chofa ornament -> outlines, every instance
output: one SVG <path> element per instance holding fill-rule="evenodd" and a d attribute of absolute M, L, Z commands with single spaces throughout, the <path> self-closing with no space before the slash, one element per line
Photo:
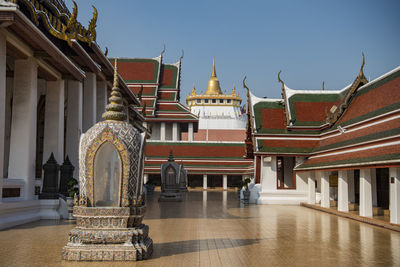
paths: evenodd
<path fill-rule="evenodd" d="M 105 120 L 94 125 L 83 135 L 80 142 L 79 163 L 79 185 L 80 189 L 79 206 L 74 206 L 74 216 L 77 220 L 77 227 L 70 231 L 68 244 L 63 248 L 62 259 L 79 261 L 139 260 L 148 258 L 152 252 L 152 241 L 148 234 L 150 228 L 142 223 L 146 209 L 143 191 L 144 146 L 146 133 L 142 133 L 128 122 L 118 85 L 117 62 L 115 62 L 114 84 L 106 111 L 102 116 Z"/>

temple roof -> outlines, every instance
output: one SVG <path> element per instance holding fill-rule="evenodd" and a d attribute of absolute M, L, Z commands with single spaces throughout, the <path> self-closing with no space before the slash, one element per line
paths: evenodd
<path fill-rule="evenodd" d="M 251 105 L 254 116 L 255 153 L 263 155 L 282 155 L 307 156 L 306 160 L 294 169 L 298 171 L 317 169 L 328 169 L 356 167 L 372 165 L 380 166 L 400 163 L 399 147 L 400 143 L 400 67 L 397 68 L 368 83 L 361 71 L 353 83 L 338 91 L 316 91 L 294 90 L 283 84 L 283 99 L 262 99 L 250 94 Z"/>
<path fill-rule="evenodd" d="M 198 122 L 197 117 L 193 114 L 184 106 L 179 102 L 180 96 L 180 81 L 181 57 L 177 62 L 170 64 L 164 64 L 162 60 L 162 54 L 154 58 L 124 58 L 118 59 L 119 71 L 121 75 L 132 91 L 141 98 L 142 105 L 137 109 L 145 115 L 147 121 L 183 121 Z"/>

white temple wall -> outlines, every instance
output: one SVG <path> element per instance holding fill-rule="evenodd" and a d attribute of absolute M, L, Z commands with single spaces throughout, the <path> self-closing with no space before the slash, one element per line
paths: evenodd
<path fill-rule="evenodd" d="M 307 202 L 308 196 L 308 191 L 307 178 L 306 174 L 296 174 L 296 189 L 277 189 L 277 170 L 276 163 L 277 157 L 273 156 L 271 157 L 261 157 L 261 191 L 259 194 L 260 195 L 257 201 L 257 204 L 294 204 L 298 205 L 302 202 Z M 293 164 L 292 170 L 294 166 Z"/>
<path fill-rule="evenodd" d="M 160 128 L 161 124 L 157 122 L 153 122 L 152 124 L 151 122 L 151 129 L 152 131 L 150 140 L 160 140 Z"/>

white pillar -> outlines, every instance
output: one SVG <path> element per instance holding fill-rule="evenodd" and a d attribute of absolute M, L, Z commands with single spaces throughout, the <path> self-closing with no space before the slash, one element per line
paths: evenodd
<path fill-rule="evenodd" d="M 354 179 L 354 170 L 350 170 L 349 172 L 348 170 L 348 194 L 349 202 L 354 203 L 355 203 L 355 196 Z"/>
<path fill-rule="evenodd" d="M 172 126 L 172 140 L 174 141 L 178 141 L 178 123 L 174 122 Z"/>
<path fill-rule="evenodd" d="M 193 123 L 189 123 L 188 126 L 188 141 L 191 142 L 194 140 L 194 134 L 193 127 Z"/>
<path fill-rule="evenodd" d="M 371 173 L 371 183 L 372 199 L 372 204 L 373 206 L 377 206 L 377 195 L 376 176 L 376 170 L 377 169 L 374 168 L 370 169 Z"/>
<path fill-rule="evenodd" d="M 58 164 L 62 164 L 64 157 L 64 89 L 64 80 L 59 80 L 57 81 L 51 81 L 47 82 L 46 87 L 45 119 L 44 136 L 44 143 L 43 162 L 46 162 L 52 152 L 53 152 Z"/>
<path fill-rule="evenodd" d="M 311 171 L 307 173 L 308 179 L 308 204 L 315 204 L 316 202 L 315 185 L 315 173 L 312 171 Z"/>
<path fill-rule="evenodd" d="M 338 171 L 338 211 L 347 212 L 349 211 L 348 198 L 348 171 L 344 170 L 345 171 Z"/>
<path fill-rule="evenodd" d="M 391 167 L 393 168 L 389 168 L 390 196 L 389 208 L 390 210 L 390 223 L 399 224 L 400 224 L 400 168 L 396 167 Z"/>
<path fill-rule="evenodd" d="M 96 86 L 97 84 L 96 79 L 96 75 L 93 73 L 87 72 L 85 73 L 86 77 L 84 80 L 83 91 L 83 131 L 85 132 L 96 123 L 96 97 L 97 93 Z"/>
<path fill-rule="evenodd" d="M 327 172 L 321 171 L 317 172 L 319 173 L 321 180 L 321 207 L 329 208 L 330 207 L 330 203 L 329 186 L 329 180 Z"/>
<path fill-rule="evenodd" d="M 372 192 L 371 173 L 371 169 L 361 169 L 360 172 L 360 197 L 359 214 L 360 216 L 371 217 L 373 216 L 372 207 Z"/>
<path fill-rule="evenodd" d="M 165 122 L 161 122 L 160 133 L 160 139 L 161 141 L 165 141 L 166 133 L 166 124 Z"/>
<path fill-rule="evenodd" d="M 227 190 L 227 175 L 223 175 L 223 190 Z"/>
<path fill-rule="evenodd" d="M 207 188 L 207 174 L 204 174 L 203 177 L 203 189 L 206 190 Z"/>
<path fill-rule="evenodd" d="M 97 92 L 96 105 L 96 122 L 102 121 L 102 115 L 105 111 L 105 108 L 107 104 L 107 86 L 105 82 L 103 81 L 99 81 L 101 82 L 97 82 L 96 88 Z"/>
<path fill-rule="evenodd" d="M 68 155 L 71 162 L 74 167 L 74 178 L 79 179 L 79 147 L 80 137 L 82 133 L 82 97 L 83 91 L 81 82 L 69 80 L 67 83 L 68 91 L 67 112 L 66 135 L 66 155 Z"/>
<path fill-rule="evenodd" d="M 0 203 L 2 200 L 3 176 L 4 170 L 3 172 L 4 164 L 4 152 L 5 148 L 4 144 L 5 136 L 5 121 L 6 99 L 6 39 L 4 35 L 0 31 Z"/>
<path fill-rule="evenodd" d="M 15 60 L 14 77 L 14 84 L 13 103 L 10 148 L 9 173 L 9 178 L 24 179 L 25 185 L 23 192 L 23 199 L 33 199 L 34 193 L 35 171 L 36 145 L 37 100 L 37 64 L 34 58 L 30 58 L 26 60 Z"/>
<path fill-rule="evenodd" d="M 148 180 L 148 174 L 144 174 L 144 176 L 143 183 L 146 184 Z"/>

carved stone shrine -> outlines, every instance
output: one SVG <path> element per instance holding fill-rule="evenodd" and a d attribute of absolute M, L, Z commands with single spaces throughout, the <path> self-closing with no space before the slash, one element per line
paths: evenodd
<path fill-rule="evenodd" d="M 117 71 L 117 64 L 115 64 L 114 84 L 106 111 L 103 115 L 105 121 L 97 123 L 84 134 L 80 141 L 79 162 L 79 198 L 75 201 L 79 204 L 74 207 L 73 213 L 76 220 L 76 227 L 70 231 L 68 244 L 62 249 L 62 258 L 66 260 L 83 261 L 132 261 L 146 259 L 150 257 L 153 247 L 152 239 L 148 236 L 150 227 L 141 223 L 146 209 L 144 195 L 142 190 L 143 180 L 145 133 L 141 133 L 134 127 L 126 121 L 126 116 L 118 86 Z"/>
<path fill-rule="evenodd" d="M 171 150 L 169 157 L 167 162 L 161 165 L 161 193 L 158 201 L 182 201 L 182 192 L 187 190 L 187 173 L 182 164 L 177 164 L 175 161 Z"/>

